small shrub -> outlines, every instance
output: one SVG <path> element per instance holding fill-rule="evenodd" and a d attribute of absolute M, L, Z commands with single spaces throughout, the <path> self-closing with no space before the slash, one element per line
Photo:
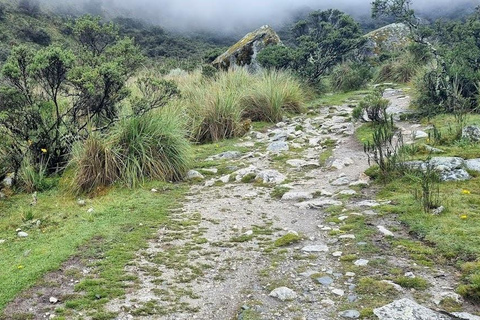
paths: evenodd
<path fill-rule="evenodd" d="M 404 288 L 413 288 L 419 290 L 423 290 L 427 289 L 429 285 L 427 281 L 424 279 L 420 277 L 416 277 L 412 278 L 410 277 L 402 276 L 394 279 L 393 282 L 403 287 Z"/>
<path fill-rule="evenodd" d="M 299 235 L 292 233 L 287 233 L 287 234 L 275 240 L 274 245 L 276 247 L 280 247 L 287 246 L 294 243 L 301 241 L 301 237 Z"/>
<path fill-rule="evenodd" d="M 440 193 L 439 188 L 440 178 L 438 172 L 429 164 L 427 164 L 425 169 L 418 170 L 413 174 L 412 178 L 420 185 L 420 189 L 415 189 L 414 196 L 416 200 L 420 202 L 425 213 L 430 213 L 431 210 L 440 207 Z"/>
<path fill-rule="evenodd" d="M 388 117 L 386 111 L 389 105 L 389 101 L 383 98 L 383 91 L 380 89 L 369 94 L 359 103 L 359 107 L 367 113 L 368 119 L 374 122 L 379 123 L 388 122 Z"/>

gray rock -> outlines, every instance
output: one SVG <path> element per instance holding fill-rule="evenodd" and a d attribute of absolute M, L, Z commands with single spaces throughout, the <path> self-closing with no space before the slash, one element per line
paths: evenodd
<path fill-rule="evenodd" d="M 334 282 L 334 281 L 331 277 L 327 276 L 322 277 L 318 278 L 317 277 L 316 281 L 321 284 L 325 286 L 328 286 Z"/>
<path fill-rule="evenodd" d="M 389 230 L 382 226 L 377 226 L 378 229 L 383 235 L 389 237 L 387 236 L 393 237 L 394 237 L 394 236 L 393 232 L 389 231 Z"/>
<path fill-rule="evenodd" d="M 343 203 L 340 201 L 335 200 L 331 199 L 319 198 L 313 200 L 295 204 L 295 206 L 300 208 L 303 209 L 318 209 L 331 206 L 341 206 Z"/>
<path fill-rule="evenodd" d="M 308 192 L 298 192 L 292 191 L 286 193 L 282 196 L 282 200 L 291 201 L 305 200 L 309 199 L 313 199 L 313 197 L 312 193 Z"/>
<path fill-rule="evenodd" d="M 24 238 L 28 237 L 28 233 L 21 231 L 20 230 L 17 234 L 18 237 Z"/>
<path fill-rule="evenodd" d="M 340 313 L 340 316 L 344 318 L 354 319 L 358 319 L 360 316 L 360 312 L 356 310 L 347 310 Z"/>
<path fill-rule="evenodd" d="M 335 180 L 330 183 L 333 186 L 341 186 L 348 185 L 350 184 L 350 180 L 346 177 L 341 177 Z"/>
<path fill-rule="evenodd" d="M 278 141 L 285 142 L 288 138 L 288 132 L 284 131 L 281 131 L 277 133 L 271 138 L 271 141 Z"/>
<path fill-rule="evenodd" d="M 242 180 L 243 177 L 249 174 L 255 174 L 259 171 L 257 167 L 253 166 L 249 166 L 249 167 L 238 170 L 233 173 L 233 175 L 235 178 L 237 182 Z M 223 179 L 223 178 L 224 177 L 220 178 Z"/>
<path fill-rule="evenodd" d="M 426 132 L 419 130 L 418 131 L 414 131 L 412 134 L 415 140 L 416 139 L 421 139 L 428 138 L 428 134 Z"/>
<path fill-rule="evenodd" d="M 374 309 L 374 314 L 381 320 L 451 320 L 450 317 L 445 316 L 425 307 L 422 306 L 411 300 L 407 299 L 400 299 L 402 300 L 397 300 L 387 305 L 380 308 Z"/>
<path fill-rule="evenodd" d="M 445 171 L 457 169 L 461 169 L 462 168 L 464 164 L 464 160 L 462 158 L 456 157 L 435 157 L 430 160 L 429 164 L 436 170 L 441 171 Z"/>
<path fill-rule="evenodd" d="M 355 195 L 358 193 L 354 190 L 348 189 L 347 190 L 343 190 L 338 193 L 340 195 Z"/>
<path fill-rule="evenodd" d="M 266 25 L 254 31 L 249 33 L 239 41 L 228 49 L 227 51 L 215 59 L 212 64 L 218 68 L 218 69 L 227 70 L 231 68 L 244 67 L 251 72 L 255 72 L 261 69 L 261 68 L 256 58 L 259 53 L 268 46 L 276 45 L 280 45 L 281 41 L 279 37 L 272 28 Z"/>
<path fill-rule="evenodd" d="M 369 262 L 369 260 L 363 259 L 358 259 L 360 260 L 356 260 L 354 263 L 354 265 L 359 266 L 367 266 Z"/>
<path fill-rule="evenodd" d="M 480 127 L 475 125 L 465 127 L 462 131 L 462 138 L 465 139 L 475 142 L 476 142 L 480 141 Z"/>
<path fill-rule="evenodd" d="M 86 201 L 82 199 L 78 199 L 77 202 L 78 205 L 82 207 L 86 205 Z"/>
<path fill-rule="evenodd" d="M 14 174 L 12 173 L 8 173 L 10 174 L 7 174 L 3 181 L 4 182 L 2 182 L 5 187 L 11 187 L 13 184 Z"/>
<path fill-rule="evenodd" d="M 282 301 L 286 301 L 293 300 L 297 298 L 297 294 L 292 290 L 286 287 L 279 287 L 281 288 L 277 288 L 270 292 L 269 296 L 276 298 Z"/>
<path fill-rule="evenodd" d="M 471 179 L 470 175 L 466 170 L 462 169 L 453 169 L 455 170 L 445 171 L 441 172 L 440 177 L 441 181 L 465 181 Z"/>
<path fill-rule="evenodd" d="M 452 315 L 460 319 L 465 320 L 480 320 L 480 317 L 475 315 L 470 314 L 465 312 L 456 312 L 452 313 Z"/>
<path fill-rule="evenodd" d="M 438 215 L 442 213 L 445 209 L 445 207 L 443 206 L 441 206 L 437 208 L 432 210 L 432 214 L 434 215 Z"/>
<path fill-rule="evenodd" d="M 353 294 L 352 295 L 348 295 L 347 300 L 352 303 L 358 300 L 358 296 L 357 296 Z"/>
<path fill-rule="evenodd" d="M 185 179 L 188 180 L 203 180 L 204 178 L 204 176 L 200 173 L 199 172 L 194 170 L 190 170 L 186 175 Z"/>
<path fill-rule="evenodd" d="M 465 161 L 465 166 L 468 170 L 480 172 L 480 159 L 470 159 Z"/>
<path fill-rule="evenodd" d="M 273 152 L 277 153 L 285 151 L 288 151 L 289 149 L 288 143 L 283 141 L 274 141 L 276 142 L 272 142 L 267 148 L 267 150 Z"/>
<path fill-rule="evenodd" d="M 431 153 L 444 153 L 445 151 L 428 145 L 424 145 L 425 150 Z"/>
<path fill-rule="evenodd" d="M 446 299 L 450 299 L 454 301 L 458 304 L 463 304 L 464 301 L 462 297 L 458 294 L 452 291 L 442 291 L 444 292 L 439 292 L 434 294 L 433 301 L 436 305 L 440 305 L 442 301 Z"/>
<path fill-rule="evenodd" d="M 262 179 L 264 184 L 265 183 L 281 183 L 286 180 L 285 176 L 279 172 L 275 170 L 266 170 L 259 172 L 257 175 L 257 179 Z"/>
<path fill-rule="evenodd" d="M 313 253 L 324 252 L 328 252 L 329 250 L 328 246 L 324 244 L 319 244 L 317 245 L 311 245 L 303 247 L 301 250 L 305 252 Z"/>
<path fill-rule="evenodd" d="M 286 161 L 287 164 L 293 167 L 295 167 L 299 168 L 307 164 L 307 161 L 300 159 L 294 159 Z"/>
<path fill-rule="evenodd" d="M 215 159 L 236 159 L 241 157 L 242 155 L 242 153 L 238 151 L 227 151 L 213 156 L 210 158 Z"/>
<path fill-rule="evenodd" d="M 334 289 L 333 288 L 332 293 L 339 296 L 344 296 L 345 292 L 344 290 L 340 289 Z"/>
<path fill-rule="evenodd" d="M 49 302 L 52 304 L 55 304 L 59 301 L 58 298 L 52 296 L 52 297 L 49 298 Z"/>

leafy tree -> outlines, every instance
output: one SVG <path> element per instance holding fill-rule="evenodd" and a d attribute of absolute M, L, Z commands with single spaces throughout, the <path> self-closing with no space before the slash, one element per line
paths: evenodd
<path fill-rule="evenodd" d="M 294 27 L 293 30 L 297 47 L 294 56 L 294 67 L 307 79 L 313 83 L 317 83 L 326 72 L 344 59 L 346 55 L 351 54 L 354 50 L 359 48 L 365 43 L 359 25 L 348 15 L 338 10 L 331 9 L 324 11 L 313 11 L 306 20 L 299 21 Z"/>
<path fill-rule="evenodd" d="M 294 49 L 284 46 L 268 46 L 258 54 L 257 59 L 261 66 L 266 68 L 285 69 L 291 67 L 295 54 Z"/>
<path fill-rule="evenodd" d="M 118 113 L 119 103 L 129 95 L 126 85 L 127 81 L 138 68 L 142 60 L 139 50 L 134 44 L 132 39 L 119 37 L 117 28 L 111 24 L 102 24 L 99 19 L 88 16 L 79 19 L 72 27 L 79 45 L 75 52 L 55 46 L 50 46 L 35 52 L 27 46 L 18 46 L 13 49 L 2 70 L 4 87 L 0 87 L 0 131 L 9 137 L 8 146 L 11 156 L 10 163 L 15 173 L 19 169 L 23 158 L 28 154 L 37 164 L 46 159 L 47 164 L 52 171 L 60 171 L 67 160 L 73 142 L 88 136 L 92 130 L 106 130 L 119 119 Z M 177 93 L 176 88 L 172 83 L 159 82 L 144 80 L 141 87 L 145 97 L 135 105 L 137 113 L 144 113 L 153 108 L 164 106 L 166 100 Z"/>

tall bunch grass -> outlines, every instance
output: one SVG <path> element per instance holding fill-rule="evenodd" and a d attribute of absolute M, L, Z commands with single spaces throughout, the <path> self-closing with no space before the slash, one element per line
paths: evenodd
<path fill-rule="evenodd" d="M 420 65 L 415 59 L 413 55 L 409 53 L 406 53 L 393 60 L 389 60 L 381 66 L 376 77 L 376 82 L 392 81 L 399 83 L 406 83 L 412 80 L 418 72 Z"/>
<path fill-rule="evenodd" d="M 373 76 L 371 68 L 369 65 L 365 64 L 349 62 L 346 62 L 336 66 L 332 71 L 329 77 L 330 85 L 334 91 L 341 91 L 345 92 L 357 90 L 365 88 Z"/>
<path fill-rule="evenodd" d="M 107 137 L 92 136 L 74 148 L 71 165 L 74 169 L 73 192 L 90 192 L 99 187 L 106 186 L 119 182 L 130 187 L 135 187 L 149 179 L 172 181 L 180 180 L 190 167 L 191 152 L 190 145 L 186 138 L 185 127 L 180 114 L 171 107 L 154 113 L 148 113 L 139 117 L 128 118 L 118 123 L 112 130 Z"/>
<path fill-rule="evenodd" d="M 302 84 L 293 76 L 287 72 L 271 70 L 263 73 L 259 76 L 247 92 L 242 99 L 242 103 L 244 111 L 243 117 L 249 118 L 253 121 L 260 121 L 277 122 L 282 120 L 283 116 L 287 113 L 297 114 L 302 112 L 306 94 L 302 87 Z"/>

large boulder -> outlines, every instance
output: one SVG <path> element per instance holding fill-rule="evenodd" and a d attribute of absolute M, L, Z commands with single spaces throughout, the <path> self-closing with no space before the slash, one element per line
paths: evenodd
<path fill-rule="evenodd" d="M 410 43 L 409 33 L 410 33 L 408 26 L 402 23 L 395 23 L 383 27 L 378 29 L 371 32 L 366 35 L 367 40 L 365 54 L 367 56 L 378 56 L 383 53 L 387 53 L 403 49 Z"/>
<path fill-rule="evenodd" d="M 254 72 L 261 68 L 260 67 L 256 59 L 258 53 L 268 46 L 281 44 L 280 38 L 272 28 L 266 25 L 248 34 L 238 42 L 232 46 L 224 53 L 215 59 L 212 64 L 219 69 L 227 70 L 231 68 L 240 67 L 246 67 L 249 71 Z"/>

